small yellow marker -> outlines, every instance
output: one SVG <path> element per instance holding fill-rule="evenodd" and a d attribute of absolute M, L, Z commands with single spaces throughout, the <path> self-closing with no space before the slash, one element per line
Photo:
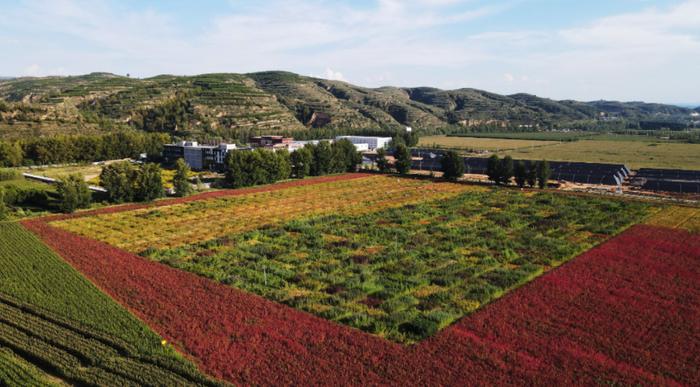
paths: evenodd
<path fill-rule="evenodd" d="M 167 340 L 162 340 L 161 342 L 162 346 L 166 346 L 167 344 Z"/>

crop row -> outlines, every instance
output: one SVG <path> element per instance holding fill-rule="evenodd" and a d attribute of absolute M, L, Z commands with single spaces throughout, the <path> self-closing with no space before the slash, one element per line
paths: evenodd
<path fill-rule="evenodd" d="M 57 385 L 55 383 L 51 383 L 47 375 L 8 349 L 0 346 L 0 385 L 12 385 L 33 386 L 40 387 Z"/>
<path fill-rule="evenodd" d="M 39 221 L 25 223 L 57 251 L 113 297 L 123 303 L 165 337 L 174 341 L 212 374 L 240 384 L 296 384 L 312 380 L 316 384 L 352 383 L 357 384 L 601 384 L 700 384 L 695 355 L 700 349 L 697 337 L 700 308 L 700 273 L 691 269 L 700 264 L 700 237 L 686 232 L 637 226 L 506 296 L 421 343 L 406 347 L 342 326 L 183 271 L 152 262 L 100 242 L 57 229 Z"/>
<path fill-rule="evenodd" d="M 148 364 L 154 364 L 176 375 L 183 375 L 190 379 L 203 378 L 192 363 L 185 360 L 170 347 L 161 345 L 161 338 L 126 310 L 102 292 L 55 254 L 31 233 L 17 223 L 0 223 L 0 299 L 3 303 L 1 316 L 3 329 L 9 333 L 1 338 L 22 337 L 15 344 L 15 348 L 27 350 L 27 346 L 39 345 L 43 348 L 50 346 L 43 341 L 44 335 L 57 334 L 57 338 L 72 337 L 68 342 L 53 341 L 70 348 L 75 344 L 85 343 L 83 356 L 102 359 L 109 355 L 108 360 L 112 362 L 125 356 L 129 359 L 148 359 Z M 56 347 L 47 349 L 47 354 L 57 352 Z M 58 360 L 63 353 L 70 358 L 70 353 L 59 351 Z M 18 330 L 31 328 L 31 332 Z"/>
<path fill-rule="evenodd" d="M 660 210 L 655 216 L 654 214 L 646 223 L 650 225 L 662 227 L 685 229 L 692 232 L 700 232 L 700 208 L 692 207 L 671 206 Z"/>
<path fill-rule="evenodd" d="M 225 235 L 254 229 L 263 225 L 280 223 L 301 216 L 309 216 L 333 213 L 348 214 L 366 213 L 384 208 L 400 206 L 427 200 L 451 197 L 458 193 L 473 190 L 484 190 L 484 188 L 446 183 L 436 183 L 424 180 L 400 179 L 384 176 L 373 176 L 349 180 L 337 181 L 241 195 L 138 210 L 92 216 L 74 220 L 55 221 L 53 225 L 81 235 L 96 239 L 138 254 L 148 248 L 167 248 L 215 238 Z"/>
<path fill-rule="evenodd" d="M 61 378 L 76 384 L 93 385 L 181 385 L 188 384 L 213 385 L 217 384 L 172 363 L 155 358 L 141 357 L 134 348 L 114 338 L 92 332 L 69 321 L 0 295 L 0 343 L 27 358 Z"/>
<path fill-rule="evenodd" d="M 540 193 L 528 196 L 513 190 L 467 192 L 442 200 L 435 200 L 364 214 L 336 214 L 300 219 L 243 233 L 232 233 L 207 241 L 164 250 L 150 249 L 143 254 L 153 260 L 162 262 L 371 333 L 405 344 L 409 344 L 427 337 L 510 290 L 527 282 L 643 218 L 648 207 L 644 204 Z"/>

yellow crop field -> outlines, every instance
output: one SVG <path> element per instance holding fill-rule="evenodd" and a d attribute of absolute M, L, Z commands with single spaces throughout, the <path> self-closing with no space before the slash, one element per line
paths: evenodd
<path fill-rule="evenodd" d="M 151 208 L 52 222 L 53 225 L 81 235 L 99 240 L 135 253 L 139 253 L 149 248 L 170 248 L 212 239 L 223 235 L 251 230 L 266 225 L 278 224 L 297 217 L 330 214 L 359 214 L 421 202 L 430 199 L 441 199 L 451 197 L 463 192 L 488 189 L 483 187 L 412 179 L 404 179 L 378 175 L 357 179 L 323 183 L 315 185 L 294 187 L 286 189 L 183 203 L 157 208 Z"/>
<path fill-rule="evenodd" d="M 662 210 L 650 218 L 646 223 L 654 226 L 684 229 L 693 232 L 700 232 L 700 208 L 673 206 Z"/>

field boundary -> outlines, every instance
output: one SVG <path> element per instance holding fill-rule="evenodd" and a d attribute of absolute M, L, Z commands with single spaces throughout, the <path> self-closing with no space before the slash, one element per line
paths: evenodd
<path fill-rule="evenodd" d="M 617 271 L 644 271 L 628 259 L 620 259 L 615 255 L 632 240 L 648 244 L 653 248 L 657 237 L 665 236 L 677 243 L 664 242 L 651 261 L 679 256 L 696 263 L 700 256 L 700 237 L 684 231 L 637 225 L 484 307 L 420 343 L 406 347 L 190 273 L 153 262 L 98 241 L 82 237 L 51 226 L 43 218 L 22 222 L 26 227 L 37 235 L 94 283 L 196 361 L 207 373 L 237 383 L 275 384 L 292 383 L 311 378 L 321 384 L 332 384 L 338 380 L 360 384 L 409 383 L 510 383 L 527 380 L 537 383 L 559 383 L 563 380 L 598 380 L 598 374 L 608 375 L 612 380 L 648 384 L 698 383 L 699 375 L 673 369 L 675 374 L 662 368 L 653 373 L 632 365 L 638 357 L 626 358 L 628 351 L 638 351 L 620 344 L 620 353 L 601 354 L 587 342 L 575 343 L 565 331 L 561 342 L 546 340 L 544 350 L 534 350 L 517 343 L 502 343 L 498 333 L 481 332 L 472 325 L 483 318 L 527 305 L 527 296 L 531 307 L 550 304 L 539 299 L 554 298 L 555 304 L 547 307 L 549 317 L 556 313 L 558 285 L 562 281 L 574 281 L 576 292 L 586 292 L 588 281 L 598 281 L 590 272 L 607 276 L 606 266 L 629 260 Z M 654 285 L 635 277 L 634 281 L 648 287 Z M 613 311 L 626 305 L 624 301 L 617 306 L 605 304 Z M 643 319 L 634 321 L 636 325 L 648 323 Z M 609 291 L 602 286 L 593 286 L 602 292 Z M 569 303 L 561 305 L 562 309 L 573 307 Z M 600 265 L 591 268 L 589 260 Z M 695 273 L 694 281 L 700 280 L 700 275 Z M 463 359 L 455 367 L 454 359 Z"/>
<path fill-rule="evenodd" d="M 48 222 L 80 218 L 96 215 L 114 213 L 149 208 L 154 208 L 192 202 L 196 201 L 258 193 L 275 191 L 293 187 L 305 186 L 340 181 L 358 179 L 371 176 L 373 174 L 365 173 L 346 173 L 346 174 L 315 177 L 299 180 L 293 180 L 260 186 L 231 189 L 225 189 L 201 193 L 179 198 L 170 198 L 147 203 L 135 203 L 123 204 L 67 214 L 50 215 L 34 218 L 32 220 L 40 219 L 43 221 Z"/>

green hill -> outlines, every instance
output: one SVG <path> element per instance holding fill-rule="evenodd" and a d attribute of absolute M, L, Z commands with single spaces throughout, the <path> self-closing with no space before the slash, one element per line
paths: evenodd
<path fill-rule="evenodd" d="M 137 79 L 105 73 L 94 73 L 82 76 L 0 79 L 0 140 L 58 134 L 94 133 L 129 127 L 150 131 L 164 131 L 183 136 L 216 137 L 244 137 L 253 134 L 307 131 L 312 128 L 333 131 L 394 130 L 409 126 L 428 132 L 435 132 L 444 128 L 475 127 L 562 126 L 585 122 L 670 122 L 683 124 L 689 122 L 693 110 L 676 106 L 635 102 L 596 101 L 592 102 L 558 101 L 527 94 L 502 95 L 474 89 L 444 90 L 426 87 L 412 88 L 385 87 L 379 88 L 365 88 L 342 82 L 302 76 L 286 72 L 263 72 L 248 74 L 209 74 L 194 76 L 163 75 L 145 79 Z"/>

